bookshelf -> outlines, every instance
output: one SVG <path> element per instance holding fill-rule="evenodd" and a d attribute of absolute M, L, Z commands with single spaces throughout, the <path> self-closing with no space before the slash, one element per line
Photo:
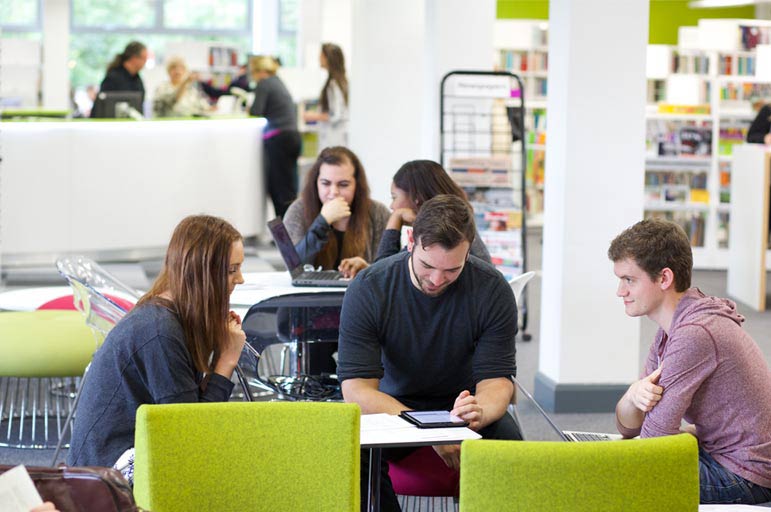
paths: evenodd
<path fill-rule="evenodd" d="M 695 268 L 706 269 L 724 269 L 728 267 L 731 226 L 731 179 L 733 147 L 737 144 L 743 144 L 749 127 L 756 114 L 752 104 L 755 99 L 771 100 L 771 82 L 756 77 L 759 65 L 755 45 L 768 40 L 768 35 L 754 37 L 771 30 L 771 23 L 757 20 L 701 20 L 698 27 L 681 27 L 679 47 L 652 45 L 648 47 L 648 110 L 646 118 L 645 217 L 667 218 L 682 225 L 692 242 Z"/>
<path fill-rule="evenodd" d="M 511 72 L 519 76 L 523 81 L 525 93 L 525 122 L 527 165 L 525 173 L 526 181 L 526 208 L 529 226 L 542 226 L 543 222 L 546 119 L 546 107 L 548 63 L 548 24 L 542 20 L 496 20 L 494 31 L 494 69 Z"/>

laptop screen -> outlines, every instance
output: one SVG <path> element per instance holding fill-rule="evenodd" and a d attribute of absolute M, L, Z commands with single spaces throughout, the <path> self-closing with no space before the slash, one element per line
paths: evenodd
<path fill-rule="evenodd" d="M 564 441 L 565 439 L 557 426 L 552 423 L 546 414 L 528 391 L 515 379 L 517 390 L 517 401 L 516 408 L 518 417 L 524 438 L 528 440 L 545 441 Z"/>
<path fill-rule="evenodd" d="M 280 218 L 276 218 L 268 222 L 269 229 L 278 249 L 282 256 L 288 269 L 290 272 L 301 265 L 300 259 L 287 230 Z"/>

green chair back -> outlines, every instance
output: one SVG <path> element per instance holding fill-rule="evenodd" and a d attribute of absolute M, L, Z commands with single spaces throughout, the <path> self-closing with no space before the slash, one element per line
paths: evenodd
<path fill-rule="evenodd" d="M 462 442 L 461 458 L 460 512 L 516 511 L 587 512 L 617 511 L 634 512 L 697 511 L 699 500 L 698 450 L 696 439 L 686 433 L 677 436 L 609 442 L 540 442 L 479 440 Z"/>
<path fill-rule="evenodd" d="M 77 311 L 45 310 L 46 311 L 0 312 L 0 376 L 35 378 L 77 376 L 82 374 L 92 357 L 95 347 L 90 329 L 84 323 L 82 317 Z"/>
<path fill-rule="evenodd" d="M 199 512 L 203 510 L 232 511 L 354 511 L 360 508 L 360 410 L 357 404 L 293 402 L 253 402 L 249 403 L 214 403 L 143 405 L 137 411 L 135 447 L 135 495 L 138 505 L 154 512 Z"/>

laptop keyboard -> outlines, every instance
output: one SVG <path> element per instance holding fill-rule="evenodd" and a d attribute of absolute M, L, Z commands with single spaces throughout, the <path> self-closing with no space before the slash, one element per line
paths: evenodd
<path fill-rule="evenodd" d="M 610 441 L 613 439 L 608 436 L 603 434 L 589 433 L 575 432 L 571 432 L 570 436 L 574 438 L 575 441 L 583 442 L 584 441 Z"/>
<path fill-rule="evenodd" d="M 337 280 L 342 276 L 337 272 L 330 271 L 328 272 L 305 272 L 298 276 L 298 279 L 328 280 Z"/>

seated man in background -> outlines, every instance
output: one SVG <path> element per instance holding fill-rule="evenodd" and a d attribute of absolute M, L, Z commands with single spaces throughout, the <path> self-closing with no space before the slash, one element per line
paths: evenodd
<path fill-rule="evenodd" d="M 688 237 L 679 225 L 666 221 L 644 220 L 627 229 L 612 241 L 608 253 L 620 282 L 616 294 L 623 299 L 626 313 L 633 317 L 645 315 L 660 327 L 649 353 L 641 379 L 631 385 L 616 406 L 617 427 L 624 437 L 652 437 L 678 434 L 683 419 L 690 424 L 684 429 L 698 438 L 701 503 L 739 503 L 754 504 L 771 500 L 771 372 L 759 347 L 740 325 L 744 321 L 732 301 L 704 295 L 698 288 L 691 288 L 692 254 Z"/>
<path fill-rule="evenodd" d="M 380 413 L 398 414 L 405 410 L 449 410 L 469 423 L 469 427 L 486 438 L 521 439 L 518 425 L 506 411 L 514 390 L 511 378 L 516 372 L 514 339 L 517 331 L 517 310 L 512 290 L 501 274 L 492 266 L 469 254 L 475 231 L 473 211 L 466 201 L 456 196 L 439 195 L 424 203 L 418 214 L 413 227 L 414 243 L 405 251 L 384 259 L 361 271 L 347 289 L 342 307 L 338 353 L 338 373 L 345 401 L 359 403 L 363 414 Z M 400 510 L 388 474 L 387 460 L 396 460 L 409 454 L 409 450 L 383 450 L 381 490 L 382 510 Z M 433 447 L 450 468 L 459 468 L 460 445 Z M 366 505 L 368 454 L 362 451 L 362 508 Z"/>

